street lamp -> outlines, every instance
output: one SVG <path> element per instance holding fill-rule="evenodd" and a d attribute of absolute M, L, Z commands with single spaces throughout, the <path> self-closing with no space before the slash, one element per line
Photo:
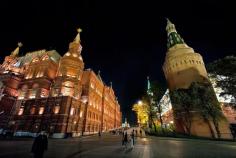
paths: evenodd
<path fill-rule="evenodd" d="M 143 104 L 142 100 L 139 100 L 138 103 L 138 105 L 142 105 Z"/>

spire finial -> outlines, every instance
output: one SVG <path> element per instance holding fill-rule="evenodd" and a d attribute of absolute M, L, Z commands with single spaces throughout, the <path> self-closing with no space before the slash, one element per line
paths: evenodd
<path fill-rule="evenodd" d="M 75 39 L 76 44 L 77 43 L 80 43 L 81 39 L 80 41 L 80 34 L 82 31 L 81 27 L 80 29 L 79 27 L 77 30 L 78 33 Z"/>
<path fill-rule="evenodd" d="M 11 54 L 11 56 L 16 57 L 19 53 L 19 48 L 23 46 L 24 45 L 20 42 L 18 42 L 18 46 Z"/>
<path fill-rule="evenodd" d="M 112 82 L 110 82 L 110 86 L 112 89 Z"/>
<path fill-rule="evenodd" d="M 22 47 L 24 45 L 20 42 L 18 42 L 18 47 Z"/>

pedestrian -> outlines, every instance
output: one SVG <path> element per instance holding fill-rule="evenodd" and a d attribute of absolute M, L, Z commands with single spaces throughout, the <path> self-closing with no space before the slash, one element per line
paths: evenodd
<path fill-rule="evenodd" d="M 125 132 L 124 135 L 124 139 L 123 140 L 125 147 L 126 148 L 127 148 L 128 138 L 127 132 Z"/>
<path fill-rule="evenodd" d="M 33 143 L 31 151 L 34 155 L 34 158 L 43 158 L 44 150 L 45 152 L 48 148 L 48 141 L 46 133 L 43 130 L 35 139 Z"/>
<path fill-rule="evenodd" d="M 100 139 L 101 137 L 101 131 L 99 129 L 98 135 Z"/>
<path fill-rule="evenodd" d="M 233 125 L 230 125 L 231 135 L 232 133 L 233 139 L 234 141 L 236 137 L 236 129 L 231 126 Z"/>
<path fill-rule="evenodd" d="M 122 131 L 122 147 L 124 145 L 124 141 L 125 133 L 126 132 Z"/>
<path fill-rule="evenodd" d="M 134 129 L 131 134 L 131 148 L 135 147 L 134 146 Z"/>

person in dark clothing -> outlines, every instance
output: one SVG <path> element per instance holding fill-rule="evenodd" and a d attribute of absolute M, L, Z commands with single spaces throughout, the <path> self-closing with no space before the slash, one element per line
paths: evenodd
<path fill-rule="evenodd" d="M 122 147 L 124 145 L 124 141 L 125 133 L 123 130 L 122 135 Z"/>
<path fill-rule="evenodd" d="M 98 134 L 99 137 L 101 137 L 101 131 L 99 131 Z"/>
<path fill-rule="evenodd" d="M 134 146 L 134 139 L 135 135 L 134 132 L 134 128 L 131 134 L 131 136 L 133 143 Z"/>
<path fill-rule="evenodd" d="M 43 158 L 44 150 L 45 152 L 48 148 L 48 142 L 47 135 L 43 132 L 41 132 L 35 139 L 33 143 L 31 151 L 34 155 L 34 158 Z"/>
<path fill-rule="evenodd" d="M 137 137 L 138 136 L 137 131 L 138 130 L 135 130 L 136 136 Z"/>
<path fill-rule="evenodd" d="M 124 135 L 123 141 L 126 148 L 127 148 L 128 138 L 127 132 L 125 132 Z"/>

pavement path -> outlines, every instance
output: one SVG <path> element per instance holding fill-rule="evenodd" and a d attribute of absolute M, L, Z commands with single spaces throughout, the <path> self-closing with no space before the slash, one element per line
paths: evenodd
<path fill-rule="evenodd" d="M 97 136 L 88 136 L 84 138 L 55 139 L 49 139 L 49 150 L 45 153 L 44 157 L 47 158 L 150 158 L 208 158 L 236 158 L 236 143 L 234 142 L 215 141 L 201 140 L 196 140 L 175 138 L 145 137 L 140 138 L 138 137 L 135 141 L 135 147 L 132 149 L 128 147 L 127 149 L 121 146 L 121 136 L 106 134 L 100 138 L 96 135 Z M 30 151 L 32 143 L 32 139 L 20 139 L 16 140 L 0 140 L 0 158 L 31 158 L 33 154 L 30 154 Z"/>

